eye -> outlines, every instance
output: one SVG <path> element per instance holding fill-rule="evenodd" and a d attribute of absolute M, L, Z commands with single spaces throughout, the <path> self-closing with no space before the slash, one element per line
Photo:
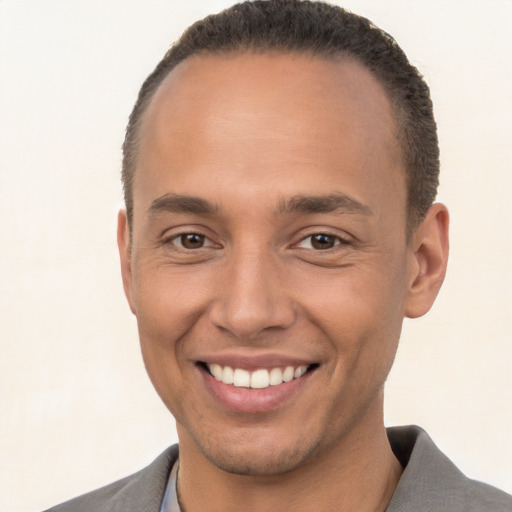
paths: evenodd
<path fill-rule="evenodd" d="M 213 245 L 213 242 L 204 235 L 199 233 L 182 233 L 167 240 L 167 243 L 171 243 L 175 245 L 179 248 L 190 250 L 199 249 Z"/>
<path fill-rule="evenodd" d="M 319 233 L 310 235 L 301 240 L 297 247 L 302 248 L 320 250 L 325 250 L 330 249 L 337 245 L 344 243 L 346 243 L 344 240 L 337 236 L 326 233 Z"/>
<path fill-rule="evenodd" d="M 194 233 L 184 234 L 179 236 L 179 241 L 182 246 L 187 249 L 195 249 L 203 247 L 205 241 L 205 237 L 206 236 Z"/>

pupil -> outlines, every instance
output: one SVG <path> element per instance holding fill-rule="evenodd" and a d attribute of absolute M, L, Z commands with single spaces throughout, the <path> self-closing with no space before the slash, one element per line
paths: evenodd
<path fill-rule="evenodd" d="M 333 237 L 324 234 L 320 234 L 318 235 L 314 235 L 312 238 L 312 245 L 317 249 L 328 249 L 334 246 L 334 242 Z"/>
<path fill-rule="evenodd" d="M 181 240 L 183 247 L 191 249 L 198 248 L 202 247 L 202 246 L 204 242 L 204 235 L 194 234 L 193 233 L 191 234 L 182 235 Z"/>

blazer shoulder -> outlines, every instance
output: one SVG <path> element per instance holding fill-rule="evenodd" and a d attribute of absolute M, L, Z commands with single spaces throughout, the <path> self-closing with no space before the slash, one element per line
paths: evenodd
<path fill-rule="evenodd" d="M 143 510 L 147 512 L 159 512 L 160 507 L 166 487 L 170 472 L 178 457 L 178 445 L 173 445 L 166 450 L 148 466 L 136 473 L 98 489 L 87 493 L 49 509 L 44 512 L 139 512 Z"/>
<path fill-rule="evenodd" d="M 512 512 L 512 496 L 509 494 L 488 484 L 473 480 L 469 480 L 465 495 L 466 501 L 464 504 L 466 512 L 480 512 L 484 510 L 489 512 L 493 511 L 500 512 Z"/>
<path fill-rule="evenodd" d="M 467 478 L 435 444 L 424 430 L 416 426 L 388 428 L 388 436 L 392 449 L 404 468 L 403 473 L 386 512 L 432 511 L 442 512 L 512 512 L 512 496 L 489 485 Z"/>

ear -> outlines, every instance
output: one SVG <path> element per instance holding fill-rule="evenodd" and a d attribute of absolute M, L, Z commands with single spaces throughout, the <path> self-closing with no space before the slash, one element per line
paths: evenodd
<path fill-rule="evenodd" d="M 132 274 L 131 251 L 131 242 L 130 229 L 127 217 L 126 210 L 122 209 L 118 214 L 117 239 L 120 258 L 121 270 L 124 291 L 132 313 L 136 314 L 133 297 L 132 286 L 133 279 Z"/>
<path fill-rule="evenodd" d="M 405 312 L 405 316 L 412 318 L 420 317 L 428 312 L 435 300 L 445 277 L 449 250 L 449 216 L 447 208 L 442 204 L 437 203 L 431 206 L 425 218 L 417 228 L 410 241 L 411 257 L 409 268 L 409 281 Z"/>

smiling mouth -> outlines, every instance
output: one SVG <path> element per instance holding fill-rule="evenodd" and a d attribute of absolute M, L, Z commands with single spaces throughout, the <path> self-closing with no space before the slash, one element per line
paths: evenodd
<path fill-rule="evenodd" d="M 277 367 L 269 369 L 262 368 L 253 371 L 249 371 L 239 368 L 233 368 L 229 366 L 224 366 L 214 363 L 202 363 L 202 366 L 212 375 L 214 379 L 227 385 L 243 388 L 264 389 L 273 386 L 277 386 L 300 378 L 308 372 L 316 368 L 317 364 L 297 366 L 288 366 L 283 368 Z"/>

